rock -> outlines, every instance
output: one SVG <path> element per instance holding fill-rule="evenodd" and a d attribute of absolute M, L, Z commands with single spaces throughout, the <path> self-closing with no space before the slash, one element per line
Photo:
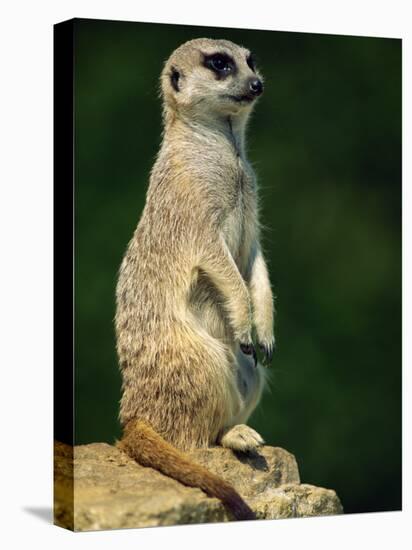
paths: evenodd
<path fill-rule="evenodd" d="M 72 447 L 55 442 L 55 524 L 78 531 L 229 521 L 231 517 L 217 499 L 207 497 L 200 489 L 190 488 L 151 469 L 140 466 L 115 447 L 105 443 L 97 443 Z M 300 483 L 298 468 L 294 456 L 282 449 L 265 446 L 254 456 L 235 454 L 230 450 L 219 447 L 189 453 L 192 458 L 231 483 L 245 499 L 255 512 L 258 519 L 271 519 L 339 514 L 344 512 L 335 491 Z M 73 509 L 73 495 L 76 503 Z"/>

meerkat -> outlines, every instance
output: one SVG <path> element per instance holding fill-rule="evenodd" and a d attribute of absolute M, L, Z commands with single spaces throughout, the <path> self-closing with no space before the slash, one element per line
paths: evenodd
<path fill-rule="evenodd" d="M 183 451 L 218 445 L 238 451 L 253 451 L 263 444 L 262 436 L 245 424 L 260 399 L 265 380 L 264 367 L 257 361 L 252 336 L 253 326 L 266 363 L 270 362 L 274 348 L 272 292 L 267 269 L 259 240 L 258 201 L 255 175 L 245 155 L 245 128 L 252 109 L 263 90 L 263 81 L 250 51 L 229 41 L 205 39 L 187 41 L 172 53 L 161 74 L 161 93 L 163 101 L 163 140 L 150 177 L 145 206 L 120 268 L 116 292 L 115 324 L 119 362 L 122 375 L 122 393 L 119 416 L 124 431 L 118 446 L 140 464 L 154 468 L 186 485 L 201 488 L 207 495 L 219 498 L 236 519 L 252 519 L 255 515 L 232 486 L 188 458 Z"/>

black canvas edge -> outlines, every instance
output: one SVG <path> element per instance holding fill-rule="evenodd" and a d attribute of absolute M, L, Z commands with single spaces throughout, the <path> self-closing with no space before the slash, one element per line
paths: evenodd
<path fill-rule="evenodd" d="M 53 293 L 54 333 L 54 351 L 53 355 L 54 371 L 53 389 L 54 395 L 53 431 L 54 439 L 54 524 L 74 530 L 73 456 L 74 434 L 74 20 L 69 20 L 53 26 L 53 93 L 54 97 L 53 118 L 54 143 L 53 160 L 54 195 L 53 202 L 54 211 L 53 218 L 54 240 L 53 250 L 54 256 L 54 289 Z M 64 477 L 60 474 L 62 467 L 65 473 Z"/>

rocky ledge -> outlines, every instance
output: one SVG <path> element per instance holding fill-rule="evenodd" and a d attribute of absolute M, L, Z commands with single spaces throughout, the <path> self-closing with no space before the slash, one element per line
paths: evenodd
<path fill-rule="evenodd" d="M 115 447 L 105 443 L 97 443 L 72 447 L 55 442 L 55 523 L 65 528 L 81 531 L 229 521 L 231 517 L 217 499 L 207 497 L 200 489 L 186 487 L 154 470 L 140 466 Z M 301 483 L 295 457 L 284 449 L 266 446 L 259 449 L 259 455 L 240 455 L 219 447 L 189 453 L 193 459 L 230 482 L 244 498 L 255 512 L 258 519 L 273 519 L 341 514 L 343 510 L 335 491 Z"/>

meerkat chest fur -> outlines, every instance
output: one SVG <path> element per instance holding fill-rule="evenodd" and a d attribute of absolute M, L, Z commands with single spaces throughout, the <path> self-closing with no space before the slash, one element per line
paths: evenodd
<path fill-rule="evenodd" d="M 230 148 L 225 155 L 221 153 L 220 158 L 226 160 L 230 166 L 226 167 L 225 174 L 233 174 L 230 182 L 224 181 L 228 195 L 233 199 L 228 201 L 224 221 L 222 225 L 222 233 L 229 249 L 240 271 L 244 276 L 246 267 L 242 250 L 249 250 L 252 237 L 256 233 L 257 219 L 257 197 L 256 178 L 253 170 L 246 157 L 244 143 L 245 121 L 242 116 L 236 119 L 228 117 L 227 121 L 228 129 L 228 143 Z"/>
<path fill-rule="evenodd" d="M 255 173 L 247 159 L 244 144 L 245 121 L 243 116 L 225 118 L 218 121 L 212 117 L 208 122 L 200 127 L 191 121 L 181 129 L 177 123 L 170 131 L 170 143 L 174 142 L 177 129 L 185 132 L 184 139 L 180 136 L 179 167 L 189 173 L 192 181 L 191 190 L 197 204 L 209 218 L 214 220 L 234 260 L 243 275 L 242 250 L 248 250 L 248 245 L 257 224 L 257 189 Z"/>
<path fill-rule="evenodd" d="M 233 201 L 228 205 L 222 225 L 222 233 L 233 258 L 242 272 L 244 267 L 242 263 L 241 251 L 245 242 L 253 226 L 257 223 L 256 214 L 256 203 L 257 199 L 256 188 L 256 181 L 254 173 L 251 167 L 244 156 L 236 150 L 232 160 L 233 170 Z"/>

